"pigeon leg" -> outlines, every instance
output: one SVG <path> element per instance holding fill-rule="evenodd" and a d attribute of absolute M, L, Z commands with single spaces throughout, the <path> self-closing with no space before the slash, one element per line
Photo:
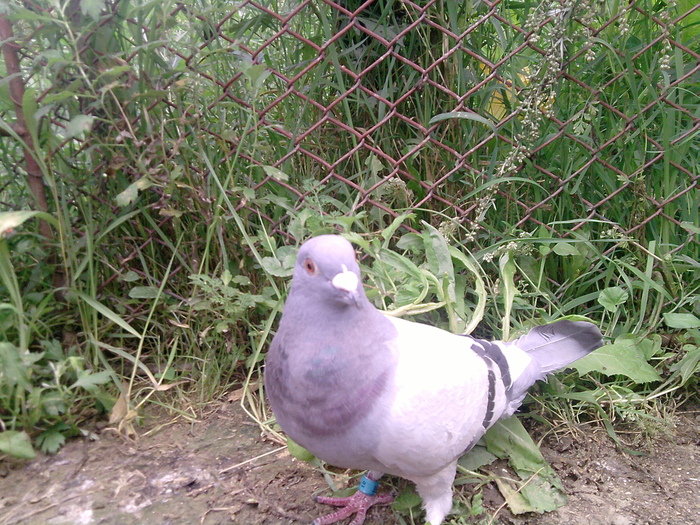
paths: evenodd
<path fill-rule="evenodd" d="M 378 483 L 367 475 L 362 478 L 358 491 L 351 496 L 342 498 L 328 497 L 317 497 L 316 500 L 321 503 L 336 506 L 342 508 L 335 512 L 317 519 L 311 525 L 329 525 L 345 518 L 356 513 L 355 519 L 348 525 L 361 525 L 364 521 L 367 512 L 370 507 L 377 504 L 388 504 L 394 501 L 394 496 L 390 494 L 375 495 Z"/>

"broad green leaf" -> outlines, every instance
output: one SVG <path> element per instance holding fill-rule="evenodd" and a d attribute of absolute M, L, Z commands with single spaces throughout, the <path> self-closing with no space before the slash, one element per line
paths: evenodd
<path fill-rule="evenodd" d="M 159 215 L 166 217 L 176 217 L 178 218 L 180 217 L 185 213 L 181 211 L 171 208 L 162 208 L 158 210 Z"/>
<path fill-rule="evenodd" d="M 661 353 L 662 349 L 662 337 L 658 334 L 650 334 L 650 335 L 641 340 L 636 342 L 638 348 L 642 353 L 646 361 L 648 361 L 657 354 Z M 634 337 L 633 335 L 629 334 L 629 337 Z"/>
<path fill-rule="evenodd" d="M 407 233 L 400 237 L 396 244 L 396 248 L 403 250 L 409 251 L 415 253 L 422 253 L 424 249 L 423 246 L 424 246 L 423 237 L 416 233 Z"/>
<path fill-rule="evenodd" d="M 81 11 L 84 15 L 88 15 L 94 20 L 98 20 L 102 11 L 105 9 L 105 0 L 80 0 L 80 5 Z"/>
<path fill-rule="evenodd" d="M 49 415 L 54 417 L 58 417 L 66 413 L 68 408 L 67 401 L 63 396 L 61 392 L 56 390 L 43 389 L 45 390 L 34 389 L 32 393 L 39 393 L 41 406 L 44 412 Z"/>
<path fill-rule="evenodd" d="M 430 125 L 446 120 L 457 119 L 470 120 L 481 123 L 488 126 L 496 135 L 497 131 L 492 121 L 486 118 L 476 114 L 468 112 L 454 111 L 439 114 L 432 117 L 429 122 Z"/>
<path fill-rule="evenodd" d="M 32 217 L 36 217 L 52 224 L 53 226 L 58 227 L 58 223 L 54 217 L 46 212 L 26 210 L 22 210 L 18 211 L 14 211 L 0 212 L 0 236 L 5 236 L 9 234 L 19 226 Z"/>
<path fill-rule="evenodd" d="M 155 286 L 136 286 L 131 289 L 128 294 L 130 298 L 139 299 L 152 299 L 158 297 L 159 293 L 159 288 Z"/>
<path fill-rule="evenodd" d="M 147 177 L 143 177 L 132 183 L 123 191 L 115 197 L 115 201 L 118 206 L 123 207 L 129 205 L 135 201 L 138 196 L 139 191 L 143 191 L 154 185 Z"/>
<path fill-rule="evenodd" d="M 454 270 L 452 260 L 446 240 L 438 230 L 429 224 L 424 222 L 427 231 L 423 234 L 423 238 L 426 258 L 428 262 L 430 270 L 435 276 L 441 279 L 445 277 L 452 280 L 454 279 Z"/>
<path fill-rule="evenodd" d="M 405 511 L 409 509 L 414 508 L 420 505 L 422 501 L 421 497 L 413 490 L 409 489 L 404 489 L 395 499 L 392 505 L 393 509 L 400 512 Z"/>
<path fill-rule="evenodd" d="M 66 439 L 63 433 L 56 430 L 49 429 L 37 437 L 37 442 L 42 452 L 49 454 L 55 454 L 65 443 Z"/>
<path fill-rule="evenodd" d="M 90 131 L 92 127 L 92 124 L 95 118 L 94 116 L 80 114 L 72 118 L 65 127 L 65 134 L 66 138 L 72 138 L 80 136 Z"/>
<path fill-rule="evenodd" d="M 375 262 L 375 266 L 381 264 L 387 264 L 396 269 L 403 274 L 419 281 L 421 286 L 427 286 L 426 278 L 421 270 L 408 258 L 388 249 L 380 249 L 377 255 L 377 262 Z"/>
<path fill-rule="evenodd" d="M 486 434 L 484 438 L 488 451 L 503 459 L 507 458 L 512 467 L 521 479 L 521 483 L 515 484 L 508 480 L 501 478 L 497 479 L 497 484 L 511 511 L 515 514 L 520 514 L 528 512 L 536 512 L 540 513 L 554 510 L 566 503 L 566 499 L 561 482 L 553 470 L 544 459 L 537 446 L 516 417 L 512 417 L 507 419 L 498 421 Z"/>
<path fill-rule="evenodd" d="M 59 91 L 58 93 L 54 93 L 49 95 L 46 95 L 42 101 L 43 104 L 49 105 L 49 106 L 55 102 L 62 102 L 69 98 L 74 98 L 76 94 L 71 91 Z M 63 61 L 63 55 L 61 52 L 54 49 L 55 50 L 44 51 L 42 54 L 43 57 L 49 59 L 50 63 L 52 58 L 56 61 Z"/>
<path fill-rule="evenodd" d="M 306 227 L 306 223 L 315 213 L 309 208 L 304 208 L 294 215 L 289 222 L 288 231 L 294 238 L 301 239 L 305 237 Z M 290 247 L 281 247 L 284 248 L 292 248 Z M 279 253 L 276 254 L 279 258 Z"/>
<path fill-rule="evenodd" d="M 681 382 L 679 386 L 685 385 L 691 377 L 693 377 L 696 373 L 700 373 L 700 346 L 690 345 L 684 345 L 683 349 L 686 353 L 684 357 L 676 364 L 671 367 L 672 372 L 678 371 L 681 375 Z"/>
<path fill-rule="evenodd" d="M 263 257 L 261 260 L 261 264 L 264 270 L 271 275 L 278 277 L 288 277 L 292 275 L 294 268 L 294 262 L 286 259 L 285 260 L 281 260 L 275 257 Z"/>
<path fill-rule="evenodd" d="M 118 77 L 127 72 L 131 72 L 134 68 L 130 65 L 125 65 L 121 66 L 116 66 L 105 70 L 100 74 L 99 78 L 105 78 L 113 79 Z M 179 167 L 181 172 L 180 165 L 173 168 L 174 172 L 178 170 Z M 171 173 L 171 178 L 174 178 L 173 173 Z M 145 95 L 145 93 L 142 94 Z"/>
<path fill-rule="evenodd" d="M 237 285 L 248 286 L 252 284 L 251 280 L 247 276 L 243 275 L 239 275 L 231 276 L 230 271 L 226 270 L 222 275 L 221 281 L 225 284 L 232 283 Z M 228 282 L 226 276 L 228 272 L 229 277 Z"/>
<path fill-rule="evenodd" d="M 163 379 L 167 381 L 173 381 L 178 377 L 177 373 L 173 368 L 169 367 L 164 372 L 155 374 L 155 377 L 159 379 Z"/>
<path fill-rule="evenodd" d="M 700 234 L 700 227 L 699 227 L 693 223 L 684 221 L 685 222 L 681 222 L 680 226 L 684 229 L 690 233 L 696 234 Z"/>
<path fill-rule="evenodd" d="M 132 270 L 130 270 L 126 272 L 122 278 L 123 281 L 128 282 L 132 282 L 137 281 L 141 279 L 141 276 L 137 273 Z"/>
<path fill-rule="evenodd" d="M 81 387 L 89 391 L 95 390 L 97 386 L 104 384 L 110 381 L 111 375 L 109 371 L 92 372 L 85 370 L 80 373 L 78 379 L 71 385 L 71 389 L 78 387 Z"/>
<path fill-rule="evenodd" d="M 515 483 L 509 479 L 500 477 L 495 480 L 500 492 L 506 501 L 511 512 L 516 515 L 531 512 L 543 513 L 552 511 L 566 504 L 567 498 L 562 488 L 553 487 L 545 477 L 538 474 L 533 474 L 528 478 L 522 478 L 520 483 Z"/>
<path fill-rule="evenodd" d="M 450 246 L 450 252 L 453 258 L 464 266 L 468 270 L 470 271 L 474 278 L 473 284 L 478 303 L 472 311 L 471 318 L 463 330 L 463 334 L 470 334 L 483 319 L 487 301 L 489 298 L 486 288 L 484 278 L 484 272 L 477 262 L 470 256 L 466 255 L 453 246 Z"/>
<path fill-rule="evenodd" d="M 623 375 L 638 383 L 652 382 L 661 380 L 660 374 L 646 361 L 644 349 L 637 338 L 628 334 L 624 334 L 616 339 L 615 343 L 606 345 L 578 360 L 571 365 L 581 375 L 595 370 L 608 376 Z"/>
<path fill-rule="evenodd" d="M 482 467 L 490 464 L 499 458 L 487 450 L 486 446 L 477 445 L 459 459 L 458 464 L 463 468 L 470 471 L 475 471 Z"/>
<path fill-rule="evenodd" d="M 498 488 L 506 502 L 510 511 L 515 515 L 522 514 L 529 512 L 533 512 L 535 509 L 531 507 L 528 501 L 522 493 L 519 487 L 511 480 L 507 480 L 499 477 L 495 479 L 495 481 Z"/>
<path fill-rule="evenodd" d="M 250 82 L 252 88 L 257 91 L 262 87 L 266 79 L 272 72 L 263 64 L 254 64 L 256 65 L 251 65 L 245 68 L 243 72 L 248 78 Z"/>
<path fill-rule="evenodd" d="M 532 473 L 536 472 L 547 465 L 539 449 L 527 432 L 517 417 L 511 417 L 496 422 L 487 432 L 484 437 L 487 450 L 502 459 L 507 459 L 516 470 L 528 471 Z"/>
<path fill-rule="evenodd" d="M 9 430 L 0 433 L 0 452 L 4 453 L 16 458 L 25 459 L 32 459 L 35 457 L 35 453 L 32 447 L 30 438 L 26 432 L 21 432 Z"/>
<path fill-rule="evenodd" d="M 277 168 L 272 166 L 265 165 L 262 170 L 269 176 L 277 180 L 282 181 L 289 181 L 289 176 L 285 173 Z"/>
<path fill-rule="evenodd" d="M 564 241 L 561 241 L 554 243 L 552 251 L 558 255 L 563 256 L 574 256 L 581 255 L 580 251 L 572 244 L 568 242 Z"/>
<path fill-rule="evenodd" d="M 387 168 L 376 155 L 372 154 L 365 160 L 365 165 L 369 168 L 371 173 L 376 176 L 378 173 Z"/>
<path fill-rule="evenodd" d="M 522 477 L 522 473 L 518 472 L 524 482 L 520 489 L 521 493 L 526 499 L 530 508 L 539 513 L 552 511 L 566 504 L 568 499 L 559 479 L 548 464 L 544 470 L 533 474 L 527 479 Z"/>
<path fill-rule="evenodd" d="M 295 442 L 291 438 L 287 437 L 287 447 L 289 451 L 292 456 L 303 461 L 308 462 L 312 461 L 315 457 L 313 454 L 303 447 Z"/>
<path fill-rule="evenodd" d="M 384 247 L 387 247 L 387 242 L 394 234 L 399 227 L 403 225 L 404 222 L 409 221 L 415 218 L 415 213 L 405 213 L 396 217 L 388 227 L 384 228 L 381 232 L 381 236 L 385 242 Z"/>
<path fill-rule="evenodd" d="M 665 324 L 670 328 L 679 329 L 683 329 L 700 328 L 700 319 L 691 313 L 666 313 L 663 315 Z"/>
<path fill-rule="evenodd" d="M 470 502 L 469 515 L 472 516 L 478 516 L 487 512 L 483 505 L 483 493 L 479 492 L 479 493 L 473 495 Z"/>
<path fill-rule="evenodd" d="M 20 350 L 14 344 L 7 342 L 0 342 L 0 385 L 7 385 L 11 387 L 18 385 L 28 391 L 30 391 L 32 387 L 29 377 L 29 370 L 20 354 Z"/>
<path fill-rule="evenodd" d="M 629 297 L 629 293 L 624 289 L 620 287 L 610 287 L 601 291 L 598 298 L 598 303 L 602 305 L 607 310 L 613 313 L 617 311 L 618 307 L 626 302 Z"/>
<path fill-rule="evenodd" d="M 396 297 L 396 302 L 392 307 L 394 316 L 400 311 L 405 313 L 409 310 L 413 313 L 417 312 L 412 308 L 405 310 L 403 309 L 409 305 L 414 306 L 422 303 L 430 289 L 426 276 L 411 260 L 390 250 L 380 249 L 374 266 L 376 267 L 381 264 L 387 265 L 398 270 L 403 275 L 407 277 L 411 286 L 404 286 Z"/>

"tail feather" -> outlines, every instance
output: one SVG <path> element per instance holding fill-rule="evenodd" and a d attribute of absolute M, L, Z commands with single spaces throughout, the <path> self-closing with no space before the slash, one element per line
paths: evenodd
<path fill-rule="evenodd" d="M 525 352 L 532 360 L 515 378 L 510 392 L 507 413 L 512 414 L 520 405 L 530 387 L 538 380 L 544 379 L 547 374 L 562 369 L 603 345 L 602 334 L 596 326 L 590 322 L 562 320 L 551 324 L 536 327 L 510 344 Z"/>
<path fill-rule="evenodd" d="M 539 326 L 534 328 L 514 342 L 516 346 L 525 352 L 538 363 L 543 375 L 563 368 L 590 353 L 603 345 L 602 335 L 598 327 L 588 322 L 563 320 L 551 324 Z"/>

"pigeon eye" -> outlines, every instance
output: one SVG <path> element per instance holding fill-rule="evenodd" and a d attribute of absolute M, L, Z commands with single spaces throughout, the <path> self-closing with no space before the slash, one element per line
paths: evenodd
<path fill-rule="evenodd" d="M 309 274 L 314 275 L 317 273 L 316 265 L 315 264 L 311 259 L 307 258 L 304 263 L 304 267 Z"/>

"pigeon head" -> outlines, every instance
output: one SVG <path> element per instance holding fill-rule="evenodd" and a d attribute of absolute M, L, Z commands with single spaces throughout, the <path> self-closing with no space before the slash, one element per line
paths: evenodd
<path fill-rule="evenodd" d="M 349 241 L 337 235 L 321 235 L 305 242 L 299 250 L 293 276 L 292 287 L 292 292 L 313 296 L 323 304 L 340 306 L 345 305 L 353 305 L 360 307 L 366 299 L 362 285 L 359 267 L 356 260 L 355 252 Z"/>

